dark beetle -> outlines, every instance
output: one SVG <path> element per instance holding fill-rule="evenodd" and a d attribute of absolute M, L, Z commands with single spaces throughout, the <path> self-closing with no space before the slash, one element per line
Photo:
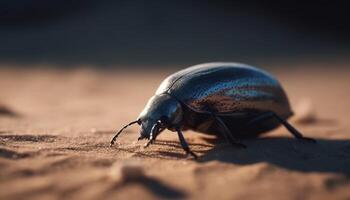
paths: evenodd
<path fill-rule="evenodd" d="M 287 97 L 279 82 L 273 77 L 267 73 L 259 69 L 247 65 L 235 63 L 208 63 L 193 66 L 177 72 L 166 78 L 161 84 L 157 90 L 155 95 L 151 98 L 137 120 L 130 123 L 122 128 L 112 139 L 111 144 L 112 146 L 119 134 L 128 126 L 137 123 L 142 126 L 139 139 L 148 139 L 149 141 L 146 146 L 152 143 L 161 132 L 165 129 L 176 131 L 183 149 L 189 154 L 196 156 L 190 149 L 182 133 L 182 130 L 190 129 L 207 134 L 220 134 L 233 145 L 241 147 L 245 147 L 245 145 L 239 142 L 237 138 L 254 137 L 273 129 L 282 124 L 298 139 L 303 139 L 313 141 L 313 139 L 304 137 L 286 121 L 293 114 Z"/>

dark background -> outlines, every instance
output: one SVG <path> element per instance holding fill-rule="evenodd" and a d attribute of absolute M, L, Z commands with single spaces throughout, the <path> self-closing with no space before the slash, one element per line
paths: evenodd
<path fill-rule="evenodd" d="M 327 60 L 331 59 L 336 60 L 346 59 L 350 51 L 350 30 L 349 21 L 350 17 L 348 5 L 342 1 L 255 1 L 251 0 L 243 1 L 225 1 L 221 0 L 199 1 L 188 1 L 184 0 L 172 1 L 152 0 L 154 1 L 128 0 L 113 1 L 103 0 L 98 1 L 86 0 L 5 0 L 0 2 L 0 63 L 32 64 L 41 63 L 54 64 L 67 67 L 87 64 L 100 67 L 117 66 L 165 66 L 185 64 L 192 64 L 211 61 L 235 61 L 249 63 L 259 63 L 284 60 L 291 61 L 311 61 L 317 59 Z"/>

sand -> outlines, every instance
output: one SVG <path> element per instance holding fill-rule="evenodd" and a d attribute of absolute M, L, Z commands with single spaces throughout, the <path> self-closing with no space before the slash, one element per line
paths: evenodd
<path fill-rule="evenodd" d="M 180 199 L 350 199 L 350 92 L 350 71 L 344 67 L 322 66 L 305 64 L 286 69 L 273 68 L 269 70 L 278 77 L 288 93 L 298 116 L 290 121 L 306 135 L 317 139 L 317 144 L 299 142 L 291 138 L 287 130 L 281 127 L 257 139 L 242 141 L 249 147 L 245 149 L 233 148 L 225 142 L 214 137 L 189 131 L 184 134 L 193 151 L 201 157 L 197 161 L 185 157 L 175 134 L 166 130 L 156 143 L 147 148 L 143 148 L 145 141 L 137 141 L 138 126 L 130 127 L 118 140 L 114 147 L 110 148 L 109 143 L 114 131 L 118 129 L 124 124 L 136 118 L 148 99 L 162 80 L 172 70 L 130 71 L 100 71 L 84 68 L 70 70 L 38 68 L 24 69 L 1 68 L 0 74 L 0 199 L 114 199 L 118 198 L 145 199 L 173 198 Z"/>

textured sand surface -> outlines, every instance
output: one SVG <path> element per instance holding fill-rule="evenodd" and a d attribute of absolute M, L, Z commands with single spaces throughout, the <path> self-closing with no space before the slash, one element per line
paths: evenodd
<path fill-rule="evenodd" d="M 296 111 L 303 119 L 295 119 L 294 124 L 303 134 L 318 139 L 318 144 L 303 143 L 292 139 L 286 129 L 281 127 L 258 139 L 242 141 L 249 147 L 245 149 L 237 149 L 216 138 L 188 131 L 185 136 L 193 151 L 200 155 L 200 160 L 186 159 L 175 134 L 166 130 L 155 144 L 146 149 L 143 148 L 144 141 L 137 142 L 138 126 L 131 127 L 119 138 L 116 146 L 110 148 L 109 143 L 114 131 L 127 122 L 135 119 L 160 82 L 169 72 L 120 71 L 106 72 L 83 69 L 70 70 L 40 69 L 0 69 L 0 199 L 114 199 L 118 198 L 139 199 L 169 198 L 182 199 L 326 199 L 350 199 L 350 74 L 346 68 L 298 66 L 287 70 L 275 69 L 271 70 L 280 80 L 284 86 Z"/>

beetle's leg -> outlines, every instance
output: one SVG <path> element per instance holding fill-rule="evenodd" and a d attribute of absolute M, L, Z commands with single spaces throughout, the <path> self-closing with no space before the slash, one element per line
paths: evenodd
<path fill-rule="evenodd" d="M 157 136 L 159 132 L 160 127 L 160 123 L 158 122 L 154 124 L 151 130 L 149 141 L 146 143 L 144 147 L 146 148 L 147 147 L 151 144 L 153 143 Z"/>
<path fill-rule="evenodd" d="M 221 132 L 222 134 L 226 139 L 227 140 L 234 146 L 237 146 L 242 148 L 246 148 L 247 146 L 239 142 L 238 139 L 237 139 L 232 135 L 230 131 L 225 124 L 221 118 L 215 115 L 214 116 L 215 118 L 222 130 Z"/>
<path fill-rule="evenodd" d="M 308 141 L 315 142 L 316 142 L 315 140 L 311 138 L 305 137 L 296 129 L 290 124 L 285 120 L 273 112 L 267 112 L 263 114 L 262 114 L 254 119 L 247 123 L 247 126 L 251 126 L 259 122 L 273 117 L 279 121 L 295 138 Z"/>
<path fill-rule="evenodd" d="M 290 124 L 285 120 L 277 115 L 278 114 L 272 113 L 275 118 L 280 121 L 280 123 L 284 125 L 287 130 L 296 138 L 302 140 L 313 142 L 314 142 L 315 144 L 316 140 L 311 138 L 305 137 L 296 129 Z"/>
<path fill-rule="evenodd" d="M 185 139 L 180 128 L 176 128 L 176 132 L 177 131 L 180 142 L 180 143 L 182 147 L 186 153 L 186 155 L 191 155 L 195 158 L 193 159 L 197 159 L 197 155 L 191 151 L 188 145 L 188 144 Z"/>

